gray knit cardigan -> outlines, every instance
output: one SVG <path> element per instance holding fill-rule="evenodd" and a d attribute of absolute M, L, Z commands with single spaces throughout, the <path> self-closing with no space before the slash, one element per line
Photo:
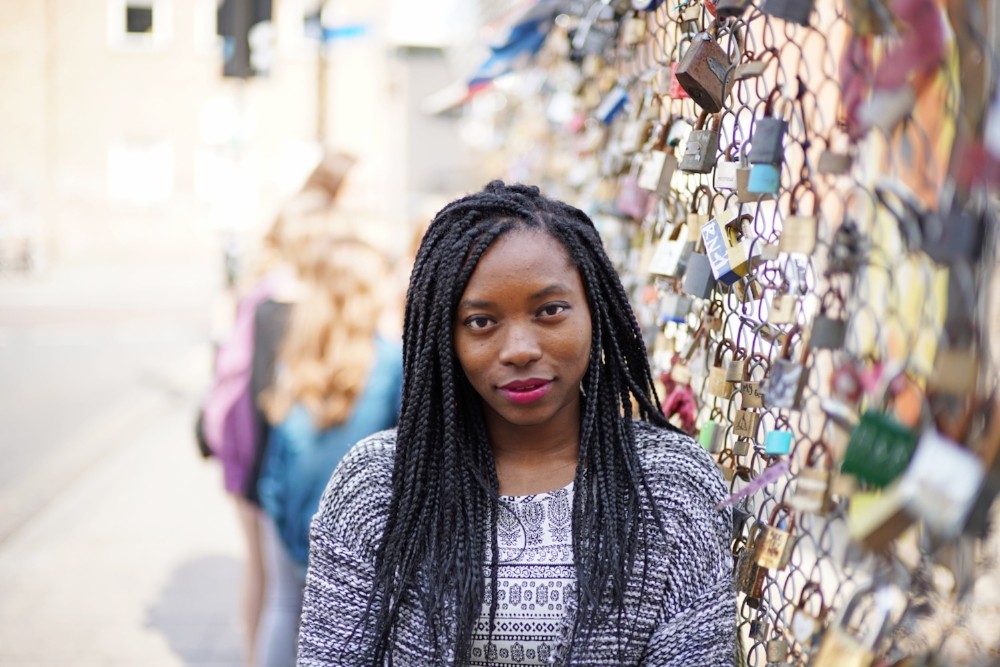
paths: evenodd
<path fill-rule="evenodd" d="M 628 583 L 626 621 L 619 626 L 615 617 L 591 634 L 585 645 L 572 637 L 573 609 L 568 610 L 563 629 L 564 642 L 550 660 L 551 664 L 580 666 L 711 667 L 734 665 L 736 653 L 736 603 L 730 546 L 732 512 L 713 508 L 727 493 L 715 463 L 691 437 L 635 421 L 636 447 L 666 530 L 655 538 L 648 565 L 644 595 L 639 581 Z M 298 667 L 371 665 L 358 636 L 351 633 L 363 617 L 373 584 L 375 552 L 385 524 L 391 491 L 395 430 L 379 432 L 358 443 L 338 465 L 312 523 L 309 562 L 299 640 Z M 453 664 L 454 637 L 433 637 L 425 614 L 410 594 L 402 606 L 391 664 L 395 667 L 427 667 Z M 627 638 L 628 653 L 621 661 L 619 650 Z M 574 644 L 570 663 L 566 661 L 568 645 Z M 455 624 L 443 623 L 438 628 L 453 628 Z"/>

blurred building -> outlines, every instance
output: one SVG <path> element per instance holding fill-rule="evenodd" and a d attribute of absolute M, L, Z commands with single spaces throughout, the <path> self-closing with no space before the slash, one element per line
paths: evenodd
<path fill-rule="evenodd" d="M 0 247 L 10 250 L 17 239 L 28 239 L 39 257 L 66 258 L 155 250 L 165 251 L 244 232 L 267 222 L 277 202 L 297 185 L 318 155 L 320 140 L 356 154 L 362 159 L 348 196 L 350 205 L 392 225 L 407 225 L 424 214 L 425 199 L 465 188 L 468 163 L 451 116 L 429 116 L 418 109 L 419 101 L 453 77 L 439 49 L 388 37 L 391 0 L 340 0 L 321 8 L 315 0 L 247 0 L 270 6 L 271 23 L 251 35 L 254 63 L 267 73 L 247 79 L 223 77 L 223 40 L 218 34 L 219 0 L 4 0 L 0 12 Z"/>

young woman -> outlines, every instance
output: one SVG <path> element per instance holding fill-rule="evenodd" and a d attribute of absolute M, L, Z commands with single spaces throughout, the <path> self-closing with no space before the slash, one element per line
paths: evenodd
<path fill-rule="evenodd" d="M 339 465 L 312 523 L 309 564 L 298 654 L 299 666 L 555 665 L 719 666 L 735 662 L 736 610 L 730 551 L 731 514 L 713 509 L 726 492 L 716 466 L 700 445 L 667 424 L 660 412 L 640 332 L 625 293 L 591 220 L 580 210 L 542 196 L 537 188 L 493 181 L 483 191 L 454 201 L 437 214 L 424 236 L 412 273 L 405 312 L 403 405 L 398 428 L 361 440 Z"/>
<path fill-rule="evenodd" d="M 294 664 L 308 550 L 309 524 L 337 463 L 355 442 L 367 435 L 396 425 L 399 410 L 402 376 L 400 345 L 378 334 L 378 324 L 385 301 L 384 284 L 390 268 L 383 256 L 369 245 L 356 239 L 333 236 L 327 231 L 311 236 L 301 249 L 297 268 L 300 280 L 299 297 L 289 305 L 288 327 L 280 342 L 275 379 L 262 396 L 263 407 L 271 425 L 258 479 L 258 494 L 265 516 L 262 522 L 266 590 L 255 652 L 258 667 L 285 667 Z"/>

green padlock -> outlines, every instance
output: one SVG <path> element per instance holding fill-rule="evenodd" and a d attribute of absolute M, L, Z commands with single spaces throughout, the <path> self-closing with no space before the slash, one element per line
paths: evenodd
<path fill-rule="evenodd" d="M 877 410 L 867 410 L 861 417 L 859 422 L 851 434 L 841 467 L 841 472 L 852 475 L 860 482 L 869 486 L 881 488 L 886 486 L 902 475 L 914 453 L 919 435 L 888 414 Z"/>

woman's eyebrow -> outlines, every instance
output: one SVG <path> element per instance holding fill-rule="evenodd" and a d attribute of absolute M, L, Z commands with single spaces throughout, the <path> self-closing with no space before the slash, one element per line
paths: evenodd
<path fill-rule="evenodd" d="M 562 283 L 554 283 L 532 294 L 530 298 L 535 299 L 541 298 L 557 294 L 562 294 L 571 291 L 570 288 Z"/>

